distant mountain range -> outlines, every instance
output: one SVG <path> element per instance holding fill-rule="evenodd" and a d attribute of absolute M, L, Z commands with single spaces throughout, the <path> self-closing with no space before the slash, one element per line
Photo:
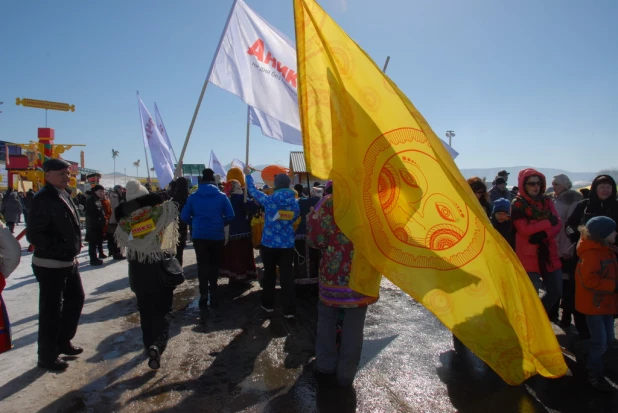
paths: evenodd
<path fill-rule="evenodd" d="M 493 179 L 499 171 L 504 170 L 510 173 L 509 182 L 509 186 L 517 186 L 517 176 L 520 171 L 532 167 L 526 166 L 516 166 L 512 167 L 500 167 L 490 168 L 468 169 L 460 169 L 461 173 L 466 179 L 474 176 L 483 177 L 490 183 Z M 597 172 L 570 172 L 565 170 L 549 168 L 534 168 L 546 176 L 549 186 L 553 177 L 560 174 L 564 174 L 568 176 L 574 184 L 575 187 L 581 187 L 589 185 L 597 174 Z M 116 183 L 124 184 L 124 174 L 116 171 Z M 111 173 L 103 175 L 103 179 L 106 183 L 113 180 L 115 174 Z M 261 183 L 262 179 L 259 172 L 255 172 L 253 176 L 256 183 Z M 254 169 L 261 170 L 269 165 L 255 165 Z M 223 166 L 227 170 L 231 167 L 231 163 Z M 133 176 L 127 176 L 130 178 Z"/>

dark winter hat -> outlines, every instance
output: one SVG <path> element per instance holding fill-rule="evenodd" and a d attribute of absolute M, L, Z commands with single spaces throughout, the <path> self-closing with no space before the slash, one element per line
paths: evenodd
<path fill-rule="evenodd" d="M 492 213 L 494 214 L 500 212 L 504 212 L 510 215 L 511 205 L 509 201 L 505 198 L 501 198 L 493 202 L 493 209 Z"/>
<path fill-rule="evenodd" d="M 322 184 L 321 183 L 316 181 L 315 183 L 314 181 L 313 187 L 318 187 Z"/>
<path fill-rule="evenodd" d="M 498 172 L 497 176 L 505 177 L 507 179 L 510 174 L 505 170 L 501 170 L 503 171 Z"/>
<path fill-rule="evenodd" d="M 496 186 L 502 184 L 506 184 L 506 180 L 502 177 L 498 177 L 497 179 L 496 177 L 495 184 Z"/>
<path fill-rule="evenodd" d="M 596 238 L 603 239 L 607 238 L 610 235 L 616 230 L 616 222 L 610 218 L 602 216 L 598 216 L 591 219 L 587 222 L 586 227 L 591 236 Z"/>
<path fill-rule="evenodd" d="M 215 175 L 213 170 L 209 168 L 207 168 L 203 170 L 202 175 L 202 182 L 205 183 L 214 183 L 215 181 Z"/>
<path fill-rule="evenodd" d="M 91 189 L 93 193 L 94 192 L 95 192 L 99 190 L 105 190 L 105 188 L 101 185 L 96 185 Z"/>
<path fill-rule="evenodd" d="M 285 174 L 278 174 L 275 178 L 274 182 L 275 188 L 276 189 L 289 188 L 291 181 L 289 177 Z"/>
<path fill-rule="evenodd" d="M 44 172 L 62 170 L 70 167 L 69 163 L 63 160 L 59 159 L 50 159 L 46 161 L 45 161 L 42 166 Z"/>

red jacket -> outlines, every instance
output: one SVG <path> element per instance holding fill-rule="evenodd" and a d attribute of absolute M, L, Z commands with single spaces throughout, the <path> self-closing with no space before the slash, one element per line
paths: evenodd
<path fill-rule="evenodd" d="M 583 238 L 578 245 L 577 252 L 580 259 L 575 272 L 576 288 L 575 305 L 577 310 L 583 314 L 592 315 L 605 315 L 616 314 L 618 309 L 617 301 L 618 295 L 614 293 L 618 276 L 618 264 L 614 253 L 610 247 L 588 239 Z"/>
<path fill-rule="evenodd" d="M 537 171 L 531 168 L 520 171 L 518 179 L 519 190 L 519 194 L 512 204 L 512 214 L 513 224 L 516 229 L 516 253 L 527 272 L 541 273 L 537 253 L 539 246 L 530 243 L 529 238 L 534 234 L 543 231 L 547 233 L 548 239 L 547 239 L 550 255 L 547 271 L 552 272 L 562 268 L 561 262 L 558 252 L 557 236 L 562 229 L 562 223 L 553 203 L 548 197 L 544 197 L 539 201 L 533 201 L 525 191 L 525 187 L 524 182 L 527 177 L 534 176 L 539 176 L 541 181 L 541 187 L 540 194 L 543 195 L 546 189 L 546 179 L 544 175 Z M 542 211 L 553 214 L 558 220 L 558 225 L 552 225 L 549 219 L 536 220 L 530 217 L 530 213 L 525 206 L 525 202 L 536 207 Z"/>

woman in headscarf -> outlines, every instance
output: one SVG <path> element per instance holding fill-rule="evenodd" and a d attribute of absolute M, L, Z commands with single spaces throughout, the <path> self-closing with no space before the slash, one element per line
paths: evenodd
<path fill-rule="evenodd" d="M 174 288 L 164 285 L 161 281 L 164 260 L 171 258 L 176 251 L 176 245 L 178 238 L 178 210 L 175 202 L 169 201 L 164 202 L 159 194 L 151 193 L 136 180 L 128 180 L 126 187 L 126 201 L 116 208 L 115 215 L 118 220 L 118 228 L 115 234 L 118 245 L 127 249 L 129 281 L 132 290 L 136 295 L 144 344 L 148 358 L 148 366 L 153 369 L 159 369 L 161 356 L 167 347 L 172 310 Z"/>
<path fill-rule="evenodd" d="M 12 347 L 11 329 L 7 311 L 3 300 L 1 294 L 6 284 L 6 280 L 19 264 L 21 256 L 21 247 L 18 240 L 12 234 L 9 229 L 5 227 L 0 221 L 0 353 L 10 350 Z"/>
<path fill-rule="evenodd" d="M 230 285 L 234 284 L 238 285 L 256 279 L 256 269 L 254 257 L 251 228 L 250 223 L 252 216 L 248 213 L 247 202 L 245 201 L 244 192 L 240 182 L 235 179 L 227 181 L 225 189 L 234 210 L 234 218 L 229 224 L 227 237 L 227 242 L 223 250 L 223 257 L 220 272 L 220 274 L 229 278 Z"/>
<path fill-rule="evenodd" d="M 562 294 L 562 266 L 558 252 L 558 244 L 556 238 L 562 228 L 562 223 L 551 198 L 545 195 L 546 187 L 546 178 L 542 173 L 531 168 L 520 171 L 518 178 L 519 194 L 512 203 L 512 218 L 516 231 L 516 253 L 537 291 L 544 285 L 546 293 L 541 300 L 548 315 L 555 304 L 559 301 Z"/>

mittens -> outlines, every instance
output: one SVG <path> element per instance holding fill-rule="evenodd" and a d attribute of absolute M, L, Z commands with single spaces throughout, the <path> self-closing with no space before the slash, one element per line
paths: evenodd
<path fill-rule="evenodd" d="M 541 231 L 536 233 L 531 236 L 530 236 L 529 240 L 530 244 L 537 245 L 541 244 L 546 237 L 547 239 L 547 234 L 545 231 Z"/>

